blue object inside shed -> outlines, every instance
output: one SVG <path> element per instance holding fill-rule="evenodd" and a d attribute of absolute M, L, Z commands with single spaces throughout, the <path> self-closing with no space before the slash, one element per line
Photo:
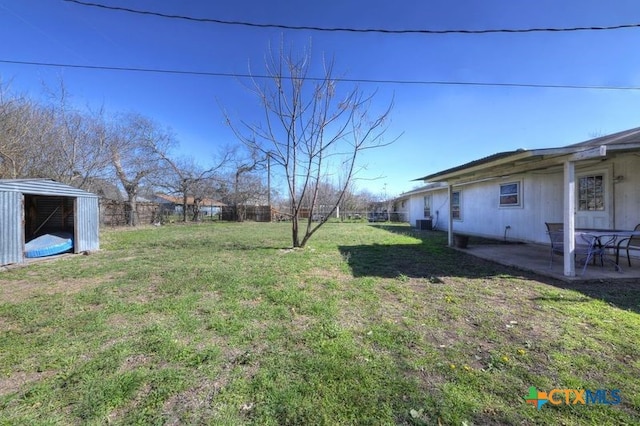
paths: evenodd
<path fill-rule="evenodd" d="M 35 258 L 48 256 L 67 252 L 73 248 L 73 236 L 71 233 L 63 232 L 57 232 L 40 236 L 30 241 L 25 244 L 25 256 L 28 258 Z"/>

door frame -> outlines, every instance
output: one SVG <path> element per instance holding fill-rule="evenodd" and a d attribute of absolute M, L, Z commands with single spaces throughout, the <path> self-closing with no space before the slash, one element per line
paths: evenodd
<path fill-rule="evenodd" d="M 587 218 L 588 228 L 597 228 L 614 229 L 615 225 L 614 198 L 614 187 L 612 178 L 613 174 L 613 167 L 611 164 L 605 166 L 587 167 L 576 170 L 575 201 L 575 206 L 576 228 L 583 228 L 584 221 L 581 221 L 580 218 Z M 605 192 L 604 197 L 604 211 L 579 211 L 579 182 L 580 178 L 590 175 L 603 175 L 603 187 Z M 603 224 L 599 226 L 593 226 L 593 218 L 596 216 L 607 216 Z"/>

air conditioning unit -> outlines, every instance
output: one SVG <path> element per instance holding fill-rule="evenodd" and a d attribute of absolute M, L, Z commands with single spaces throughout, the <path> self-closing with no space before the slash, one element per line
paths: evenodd
<path fill-rule="evenodd" d="M 431 219 L 422 219 L 420 220 L 416 220 L 416 228 L 420 230 L 432 230 L 433 228 Z"/>

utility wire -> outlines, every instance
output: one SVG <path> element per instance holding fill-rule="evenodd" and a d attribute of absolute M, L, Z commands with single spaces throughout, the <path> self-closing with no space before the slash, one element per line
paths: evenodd
<path fill-rule="evenodd" d="M 504 83 L 434 80 L 407 80 L 385 79 L 341 78 L 331 78 L 332 81 L 341 82 L 407 85 L 442 85 L 465 86 L 506 87 L 535 88 L 568 89 L 613 90 L 640 90 L 640 86 L 616 86 L 582 85 L 545 84 L 527 83 Z M 275 76 L 269 75 L 199 71 L 152 68 L 124 67 L 89 65 L 9 60 L 0 59 L 0 63 L 19 65 L 40 66 L 64 68 L 96 70 L 150 73 L 201 76 L 242 78 L 261 79 L 271 79 Z M 303 80 L 314 81 L 325 81 L 325 77 L 304 77 Z M 292 79 L 288 76 L 278 76 L 284 79 Z"/>
<path fill-rule="evenodd" d="M 261 28 L 274 28 L 290 30 L 303 30 L 327 32 L 375 33 L 394 34 L 478 34 L 501 33 L 524 33 L 549 32 L 603 31 L 634 28 L 640 28 L 640 23 L 626 24 L 607 26 L 597 26 L 546 28 L 498 29 L 471 30 L 463 29 L 440 30 L 420 29 L 402 29 L 398 30 L 378 28 L 321 27 L 315 26 L 298 26 L 279 24 L 260 23 L 241 21 L 235 21 L 207 18 L 199 18 L 181 15 L 177 15 L 108 5 L 77 0 L 63 0 L 78 5 L 143 15 L 205 23 L 210 23 Z"/>

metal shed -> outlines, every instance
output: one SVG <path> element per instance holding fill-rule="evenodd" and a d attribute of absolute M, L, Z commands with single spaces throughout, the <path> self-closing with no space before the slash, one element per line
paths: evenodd
<path fill-rule="evenodd" d="M 73 234 L 73 253 L 99 250 L 99 217 L 98 196 L 80 189 L 48 179 L 13 179 L 11 180 L 0 180 L 0 266 L 15 263 L 23 263 L 25 259 L 25 243 L 41 235 L 51 232 L 65 231 Z"/>

